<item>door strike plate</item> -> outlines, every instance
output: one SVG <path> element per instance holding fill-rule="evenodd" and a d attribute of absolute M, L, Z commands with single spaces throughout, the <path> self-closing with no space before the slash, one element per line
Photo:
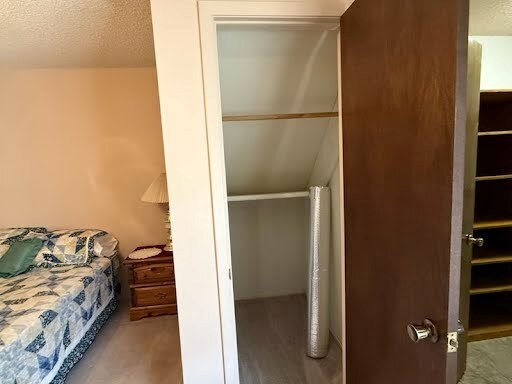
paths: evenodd
<path fill-rule="evenodd" d="M 459 343 L 458 342 L 458 332 L 452 332 L 448 334 L 447 340 L 448 338 L 447 346 L 448 344 L 447 351 L 449 353 L 453 353 L 457 352 Z"/>

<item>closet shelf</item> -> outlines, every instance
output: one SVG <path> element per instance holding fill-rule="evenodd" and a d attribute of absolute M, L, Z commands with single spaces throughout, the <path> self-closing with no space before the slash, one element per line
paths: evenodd
<path fill-rule="evenodd" d="M 485 176 L 480 176 L 476 177 L 476 181 L 486 181 L 499 180 L 503 180 L 512 179 L 512 174 L 505 174 L 501 175 Z"/>
<path fill-rule="evenodd" d="M 512 135 L 512 130 L 504 130 L 502 131 L 493 131 L 479 132 L 478 135 L 479 137 L 492 136 L 511 135 Z"/>
<path fill-rule="evenodd" d="M 490 229 L 505 228 L 512 227 L 512 219 L 505 219 L 501 220 L 494 220 L 476 221 L 473 228 L 476 230 L 485 229 Z"/>
<path fill-rule="evenodd" d="M 338 117 L 340 113 L 336 112 L 320 112 L 316 113 L 305 113 L 283 114 L 273 114 L 251 115 L 229 115 L 223 116 L 223 122 L 248 121 L 280 120 L 299 119 L 327 118 Z"/>
<path fill-rule="evenodd" d="M 512 335 L 512 315 L 505 319 L 503 319 L 503 312 L 495 315 L 502 318 L 499 318 L 487 321 L 488 322 L 483 321 L 477 326 L 470 327 L 468 334 L 468 341 L 470 342 L 505 337 Z"/>
<path fill-rule="evenodd" d="M 228 202 L 240 202 L 244 201 L 265 200 L 285 199 L 296 198 L 302 198 L 309 197 L 309 191 L 305 191 L 303 192 L 287 192 L 283 193 L 263 194 L 248 195 L 228 196 Z"/>
<path fill-rule="evenodd" d="M 492 295 L 488 297 L 480 296 L 473 296 L 471 299 L 471 311 L 469 328 L 468 333 L 468 342 L 503 337 L 512 335 L 512 298 L 509 292 L 502 294 Z"/>
<path fill-rule="evenodd" d="M 508 292 L 512 292 L 512 280 L 510 280 L 508 284 L 498 285 L 494 285 L 497 283 L 495 278 L 489 280 L 488 284 L 477 285 L 473 288 L 471 288 L 470 293 L 472 295 L 477 295 L 488 294 Z"/>
<path fill-rule="evenodd" d="M 475 295 L 499 293 L 512 291 L 512 274 L 510 269 L 506 268 L 496 269 L 495 267 L 493 270 L 479 271 L 479 273 L 474 273 L 471 285 L 470 294 Z"/>
<path fill-rule="evenodd" d="M 473 251 L 473 258 L 471 263 L 473 266 L 495 264 L 508 263 L 512 263 L 512 251 L 496 250 L 484 248 L 475 248 Z"/>

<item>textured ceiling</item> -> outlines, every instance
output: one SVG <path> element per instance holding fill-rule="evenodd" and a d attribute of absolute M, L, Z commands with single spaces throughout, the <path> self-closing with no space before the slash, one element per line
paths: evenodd
<path fill-rule="evenodd" d="M 337 32 L 316 30 L 278 29 L 264 29 L 252 27 L 233 27 L 224 27 L 219 30 L 218 41 L 222 104 L 223 114 L 258 114 L 304 112 L 321 112 L 337 110 Z M 228 193 L 232 195 L 242 194 L 298 191 L 306 189 L 330 119 L 304 119 L 294 120 L 243 122 L 224 123 L 224 139 Z"/>
<path fill-rule="evenodd" d="M 470 5 L 470 34 L 475 36 L 484 35 L 512 35 L 512 0 L 471 0 Z"/>
<path fill-rule="evenodd" d="M 120 67 L 151 66 L 155 64 L 150 8 L 149 0 L 0 0 L 0 66 L 31 67 Z M 471 0 L 471 10 L 470 31 L 471 35 L 512 35 L 512 0 Z"/>
<path fill-rule="evenodd" d="M 122 67 L 149 66 L 155 64 L 150 6 L 149 0 L 0 0 L 0 66 L 33 67 Z"/>

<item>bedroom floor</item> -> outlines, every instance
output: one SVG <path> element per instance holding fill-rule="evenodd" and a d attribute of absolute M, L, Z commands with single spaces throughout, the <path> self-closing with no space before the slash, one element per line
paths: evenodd
<path fill-rule="evenodd" d="M 164 316 L 152 318 L 147 318 L 134 322 L 130 321 L 128 315 L 128 307 L 127 303 L 122 303 L 98 335 L 95 340 L 82 359 L 72 370 L 67 377 L 66 384 L 96 384 L 101 383 L 118 384 L 160 384 L 164 383 L 173 384 L 182 384 L 182 375 L 178 326 L 178 320 L 176 316 Z"/>
<path fill-rule="evenodd" d="M 512 383 L 512 366 L 510 363 L 510 358 L 512 355 L 512 337 L 469 343 L 468 348 L 467 370 L 460 384 L 508 384 Z"/>
<path fill-rule="evenodd" d="M 306 357 L 305 350 L 307 322 L 307 306 L 306 297 L 302 295 L 242 301 L 236 303 L 237 326 L 240 378 L 241 384 L 338 384 L 342 382 L 342 361 L 341 350 L 335 342 L 331 340 L 329 353 L 326 358 L 317 360 Z"/>

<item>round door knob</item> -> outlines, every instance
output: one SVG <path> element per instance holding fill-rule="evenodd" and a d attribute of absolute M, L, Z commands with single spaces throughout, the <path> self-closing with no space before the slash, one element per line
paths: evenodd
<path fill-rule="evenodd" d="M 439 337 L 436 326 L 429 320 L 425 319 L 421 325 L 410 324 L 407 328 L 408 334 L 410 338 L 413 342 L 418 343 L 423 340 L 429 340 L 433 343 L 437 343 Z"/>
<path fill-rule="evenodd" d="M 486 241 L 482 238 L 476 238 L 472 235 L 466 235 L 465 237 L 468 244 L 471 245 L 475 245 L 478 247 L 483 247 L 485 242 Z"/>

